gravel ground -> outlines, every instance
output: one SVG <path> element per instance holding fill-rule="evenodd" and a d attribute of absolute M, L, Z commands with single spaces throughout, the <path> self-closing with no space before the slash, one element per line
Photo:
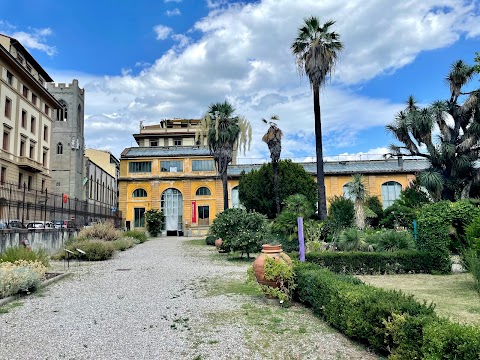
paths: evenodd
<path fill-rule="evenodd" d="M 241 284 L 248 264 L 242 263 L 230 263 L 213 256 L 214 247 L 195 246 L 187 241 L 192 239 L 168 237 L 149 241 L 125 252 L 118 253 L 113 260 L 96 263 L 71 263 L 69 271 L 72 275 L 31 296 L 21 299 L 22 306 L 12 307 L 8 313 L 0 314 L 0 359 L 228 359 L 373 359 L 378 358 L 330 328 L 299 304 L 285 310 L 274 302 L 258 296 L 234 295 L 224 293 L 209 295 L 211 289 L 218 280 Z M 57 268 L 63 269 L 63 264 L 57 264 Z"/>

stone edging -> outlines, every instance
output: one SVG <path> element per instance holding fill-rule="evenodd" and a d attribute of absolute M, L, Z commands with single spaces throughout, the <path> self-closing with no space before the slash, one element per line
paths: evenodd
<path fill-rule="evenodd" d="M 47 280 L 42 282 L 38 287 L 38 289 L 44 288 L 45 287 L 68 276 L 72 273 L 63 273 L 59 275 Z M 0 306 L 3 306 L 11 302 L 23 297 L 28 296 L 27 294 L 17 294 L 1 299 L 0 300 Z"/>

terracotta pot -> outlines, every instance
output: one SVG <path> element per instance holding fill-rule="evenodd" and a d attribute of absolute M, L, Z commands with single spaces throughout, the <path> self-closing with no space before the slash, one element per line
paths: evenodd
<path fill-rule="evenodd" d="M 275 281 L 267 280 L 265 276 L 264 266 L 266 257 L 270 257 L 276 261 L 281 261 L 289 265 L 292 265 L 292 262 L 289 256 L 283 252 L 281 245 L 274 245 L 266 244 L 262 246 L 262 253 L 255 260 L 253 264 L 255 276 L 259 284 L 263 285 L 267 285 L 273 287 L 278 287 L 278 285 Z"/>
<path fill-rule="evenodd" d="M 220 238 L 219 238 L 215 240 L 215 245 L 219 253 L 225 253 L 226 251 L 221 248 L 221 246 L 223 242 L 224 241 Z"/>

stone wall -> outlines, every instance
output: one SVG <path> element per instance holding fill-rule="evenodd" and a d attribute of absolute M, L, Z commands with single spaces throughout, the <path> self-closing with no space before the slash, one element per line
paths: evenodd
<path fill-rule="evenodd" d="M 0 230 L 0 253 L 11 247 L 22 246 L 24 242 L 33 249 L 37 250 L 41 249 L 45 250 L 48 254 L 54 253 L 63 248 L 66 240 L 71 236 L 76 237 L 79 231 L 72 229 L 45 229 L 17 230 Z"/>

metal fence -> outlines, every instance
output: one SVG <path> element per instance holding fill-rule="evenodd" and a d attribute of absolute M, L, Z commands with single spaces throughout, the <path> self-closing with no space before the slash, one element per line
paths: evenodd
<path fill-rule="evenodd" d="M 70 198 L 67 194 L 57 194 L 48 192 L 47 189 L 41 190 L 31 189 L 25 184 L 22 185 L 4 182 L 0 184 L 0 221 L 20 220 L 25 225 L 31 221 L 48 221 L 69 220 L 74 222 L 78 228 L 92 222 L 107 221 L 113 221 L 117 227 L 121 227 L 121 214 L 116 207 L 93 200 L 86 201 L 74 198 Z"/>

